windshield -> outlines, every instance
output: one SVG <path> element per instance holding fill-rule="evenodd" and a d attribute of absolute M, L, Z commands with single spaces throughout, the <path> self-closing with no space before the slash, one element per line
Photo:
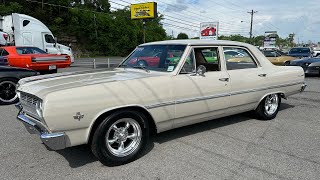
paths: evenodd
<path fill-rule="evenodd" d="M 36 47 L 17 47 L 16 50 L 18 54 L 47 54 L 46 52 Z"/>
<path fill-rule="evenodd" d="M 186 45 L 150 45 L 148 46 L 143 46 L 137 47 L 134 51 L 120 66 L 124 66 L 127 68 L 139 68 L 143 67 L 143 69 L 155 71 L 168 72 L 173 72 L 179 62 L 184 51 L 186 47 Z"/>
<path fill-rule="evenodd" d="M 310 53 L 310 49 L 308 48 L 292 48 L 290 51 L 291 54 L 296 53 Z"/>

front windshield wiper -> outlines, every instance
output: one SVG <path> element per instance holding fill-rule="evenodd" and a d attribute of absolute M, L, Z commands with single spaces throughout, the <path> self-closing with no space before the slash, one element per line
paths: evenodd
<path fill-rule="evenodd" d="M 133 68 L 137 68 L 142 69 L 149 73 L 150 71 L 144 66 L 133 66 Z"/>

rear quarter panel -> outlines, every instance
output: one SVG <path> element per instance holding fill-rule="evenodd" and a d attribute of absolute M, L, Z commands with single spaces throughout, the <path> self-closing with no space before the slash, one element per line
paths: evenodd
<path fill-rule="evenodd" d="M 303 69 L 301 67 L 293 66 L 275 66 L 272 71 L 268 73 L 269 85 L 270 87 L 274 87 L 272 92 L 279 92 L 283 93 L 286 97 L 300 92 L 301 86 L 302 85 L 304 84 L 305 78 Z"/>

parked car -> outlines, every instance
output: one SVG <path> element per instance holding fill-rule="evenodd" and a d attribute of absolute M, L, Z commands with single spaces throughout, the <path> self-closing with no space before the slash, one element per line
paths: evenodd
<path fill-rule="evenodd" d="M 18 101 L 18 97 L 16 93 L 16 84 L 20 79 L 25 77 L 34 76 L 38 74 L 38 72 L 32 70 L 7 66 L 0 66 L 0 104 L 4 105 L 5 104 L 10 104 L 15 103 Z"/>
<path fill-rule="evenodd" d="M 291 66 L 299 66 L 303 68 L 306 75 L 316 75 L 320 76 L 320 58 L 318 57 L 316 58 L 307 58 L 292 60 L 286 63 L 286 65 Z"/>
<path fill-rule="evenodd" d="M 69 67 L 71 63 L 70 57 L 71 56 L 67 55 L 47 54 L 46 52 L 36 47 L 31 47 L 25 46 L 21 47 L 11 46 L 0 47 L 0 52 L 4 52 L 3 53 L 7 58 L 10 66 L 19 67 L 30 69 L 38 71 L 42 73 L 56 73 L 58 68 L 64 68 Z"/>
<path fill-rule="evenodd" d="M 85 73 L 60 74 L 26 78 L 19 81 L 18 93 L 21 103 L 16 105 L 19 110 L 17 119 L 25 125 L 30 133 L 40 134 L 40 140 L 53 151 L 83 144 L 89 144 L 94 155 L 105 165 L 117 165 L 130 162 L 140 156 L 148 141 L 149 133 L 158 133 L 175 128 L 248 111 L 254 111 L 259 119 L 269 120 L 275 118 L 279 110 L 281 99 L 300 92 L 305 89 L 304 74 L 302 67 L 273 66 L 255 46 L 244 43 L 229 41 L 175 40 L 148 43 L 140 45 L 113 71 Z M 149 54 L 155 50 L 164 54 L 168 52 L 183 52 L 175 63 L 166 64 L 166 56 L 161 56 L 157 66 L 142 66 L 132 65 L 131 61 L 139 59 L 141 54 Z M 224 50 L 236 50 L 244 53 L 245 62 L 230 62 L 225 57 Z M 206 61 L 203 53 L 209 50 L 218 52 L 218 62 L 211 63 Z"/>
<path fill-rule="evenodd" d="M 261 52 L 263 52 L 263 53 L 272 64 L 277 65 L 285 65 L 285 62 L 290 62 L 288 61 L 293 60 L 297 58 L 295 57 L 283 55 L 276 51 L 272 50 L 265 50 Z"/>
<path fill-rule="evenodd" d="M 312 57 L 312 50 L 310 48 L 306 47 L 294 47 L 296 48 L 291 48 L 289 52 L 288 51 L 288 56 L 297 57 L 301 58 L 304 57 Z"/>
<path fill-rule="evenodd" d="M 313 57 L 320 57 L 320 50 L 314 50 L 313 53 Z"/>
<path fill-rule="evenodd" d="M 224 54 L 229 56 L 230 57 L 244 57 L 244 54 L 236 50 L 226 50 L 225 49 Z"/>

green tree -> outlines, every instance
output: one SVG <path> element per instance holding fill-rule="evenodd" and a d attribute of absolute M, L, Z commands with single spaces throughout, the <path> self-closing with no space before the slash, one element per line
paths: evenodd
<path fill-rule="evenodd" d="M 179 33 L 177 37 L 177 39 L 189 39 L 188 35 L 185 33 Z"/>

